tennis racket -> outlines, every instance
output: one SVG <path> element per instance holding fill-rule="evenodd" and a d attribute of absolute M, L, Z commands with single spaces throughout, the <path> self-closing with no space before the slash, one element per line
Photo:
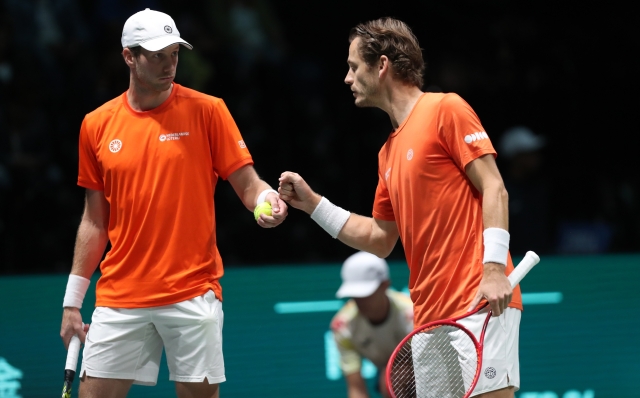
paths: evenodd
<path fill-rule="evenodd" d="M 479 340 L 467 329 L 457 321 L 477 313 L 488 305 L 488 301 L 483 305 L 459 317 L 431 322 L 416 329 L 402 340 L 389 359 L 386 372 L 387 385 L 392 398 L 468 398 L 477 384 L 482 367 L 482 354 L 485 331 L 492 314 L 490 310 L 482 326 Z M 540 259 L 534 252 L 529 251 L 508 277 L 512 287 L 516 286 Z"/>
<path fill-rule="evenodd" d="M 79 354 L 80 344 L 80 340 L 76 334 L 71 339 L 68 349 L 65 369 L 64 378 L 64 383 L 62 393 L 62 398 L 71 398 L 71 394 L 73 381 L 75 376 L 76 368 Z"/>

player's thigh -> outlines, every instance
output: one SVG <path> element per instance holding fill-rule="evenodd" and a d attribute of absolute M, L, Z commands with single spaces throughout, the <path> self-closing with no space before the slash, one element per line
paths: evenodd
<path fill-rule="evenodd" d="M 222 329 L 224 316 L 222 309 L 222 304 L 215 296 L 212 290 L 203 295 L 174 305 L 159 308 L 154 311 L 154 324 L 164 343 L 170 375 L 170 380 L 186 383 L 199 383 L 206 379 L 209 384 L 217 384 L 226 380 L 222 347 Z"/>
<path fill-rule="evenodd" d="M 515 387 L 508 387 L 502 389 L 489 392 L 481 394 L 474 396 L 474 398 L 514 398 Z"/>
<path fill-rule="evenodd" d="M 81 378 L 79 389 L 79 398 L 122 398 L 126 397 L 134 380 L 112 379 L 98 378 L 87 376 Z"/>
<path fill-rule="evenodd" d="M 118 379 L 133 380 L 134 384 L 151 385 L 156 385 L 162 351 L 162 341 L 156 329 L 152 323 L 150 309 L 119 309 L 104 307 L 98 307 L 94 311 L 84 347 L 80 376 L 86 375 L 92 377 L 106 379 Z"/>
<path fill-rule="evenodd" d="M 206 378 L 203 382 L 197 383 L 191 382 L 187 383 L 183 382 L 176 382 L 176 392 L 178 398 L 219 398 L 219 384 L 209 384 Z"/>

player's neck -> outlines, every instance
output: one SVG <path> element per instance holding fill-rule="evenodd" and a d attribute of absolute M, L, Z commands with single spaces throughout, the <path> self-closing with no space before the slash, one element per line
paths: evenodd
<path fill-rule="evenodd" d="M 151 110 L 159 106 L 170 96 L 174 87 L 173 83 L 166 91 L 156 91 L 145 88 L 138 84 L 132 79 L 130 83 L 129 89 L 127 92 L 127 100 L 132 109 L 139 112 Z"/>
<path fill-rule="evenodd" d="M 385 106 L 382 108 L 387 112 L 390 117 L 393 128 L 396 129 L 404 122 L 411 112 L 420 97 L 423 93 L 417 86 L 401 84 L 394 84 L 388 91 L 385 100 Z"/>

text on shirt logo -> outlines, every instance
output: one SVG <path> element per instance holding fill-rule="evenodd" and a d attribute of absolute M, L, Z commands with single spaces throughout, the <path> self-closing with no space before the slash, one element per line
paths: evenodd
<path fill-rule="evenodd" d="M 109 145 L 109 150 L 113 153 L 115 153 L 119 151 L 122 147 L 122 141 L 118 139 L 115 139 L 111 141 Z"/>
<path fill-rule="evenodd" d="M 472 142 L 484 139 L 488 139 L 489 138 L 486 132 L 475 132 L 464 137 L 464 141 L 468 144 L 471 144 Z"/>
<path fill-rule="evenodd" d="M 176 132 L 178 133 L 161 134 L 158 139 L 162 142 L 175 140 L 179 140 L 184 136 L 189 136 L 189 132 Z"/>

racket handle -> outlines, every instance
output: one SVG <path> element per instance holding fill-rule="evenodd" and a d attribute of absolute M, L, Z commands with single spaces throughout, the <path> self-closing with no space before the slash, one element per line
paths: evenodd
<path fill-rule="evenodd" d="M 70 370 L 75 372 L 77 364 L 79 353 L 80 345 L 80 341 L 77 335 L 75 335 L 71 338 L 70 342 L 67 355 L 65 370 Z"/>
<path fill-rule="evenodd" d="M 528 251 L 524 257 L 520 262 L 514 269 L 508 277 L 511 284 L 512 288 L 515 288 L 526 275 L 540 260 L 539 256 L 533 251 Z"/>

